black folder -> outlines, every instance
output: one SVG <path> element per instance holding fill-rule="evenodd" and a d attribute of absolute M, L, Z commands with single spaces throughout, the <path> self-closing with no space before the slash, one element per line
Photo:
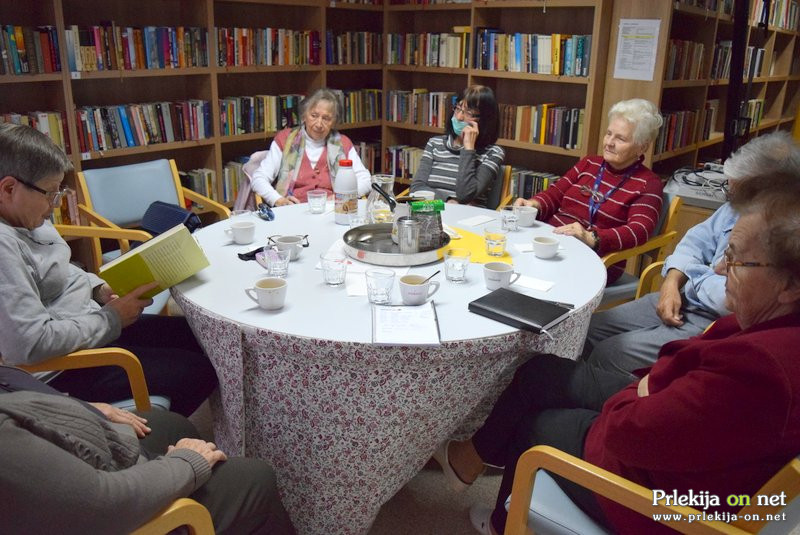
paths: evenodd
<path fill-rule="evenodd" d="M 539 333 L 558 323 L 569 315 L 571 308 L 548 301 L 543 300 L 512 291 L 506 288 L 499 288 L 484 296 L 469 303 L 468 308 L 471 312 L 479 314 L 514 327 Z"/>

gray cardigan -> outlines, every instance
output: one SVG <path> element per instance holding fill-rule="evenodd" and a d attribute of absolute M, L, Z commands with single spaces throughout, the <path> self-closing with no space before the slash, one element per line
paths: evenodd
<path fill-rule="evenodd" d="M 118 427 L 88 409 L 76 400 L 63 396 L 33 392 L 16 392 L 0 395 L 0 525 L 5 533 L 109 534 L 128 533 L 142 524 L 175 499 L 189 495 L 206 482 L 212 473 L 208 463 L 198 452 L 180 448 L 150 462 L 140 455 L 138 442 L 132 434 L 118 432 Z"/>
<path fill-rule="evenodd" d="M 95 275 L 85 272 L 70 263 L 71 250 L 49 221 L 32 231 L 12 226 L 0 218 L 0 356 L 6 364 L 32 364 L 79 349 L 101 347 L 116 339 L 122 330 L 119 315 L 109 307 L 102 307 L 92 299 L 93 288 L 104 282 Z"/>

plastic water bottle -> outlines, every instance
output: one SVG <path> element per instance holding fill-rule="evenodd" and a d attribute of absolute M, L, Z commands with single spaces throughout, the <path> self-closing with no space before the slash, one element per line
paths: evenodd
<path fill-rule="evenodd" d="M 333 185 L 335 200 L 335 223 L 349 226 L 349 214 L 358 212 L 358 199 L 357 180 L 352 167 L 352 160 L 343 159 L 339 161 L 338 170 L 335 177 Z"/>

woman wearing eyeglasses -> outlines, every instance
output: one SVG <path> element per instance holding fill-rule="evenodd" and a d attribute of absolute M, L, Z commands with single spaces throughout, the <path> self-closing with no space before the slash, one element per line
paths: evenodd
<path fill-rule="evenodd" d="M 334 130 L 341 116 L 339 100 L 334 92 L 322 87 L 303 100 L 300 105 L 302 125 L 284 129 L 277 133 L 267 154 L 257 153 L 250 158 L 263 158 L 251 178 L 251 189 L 273 207 L 306 202 L 308 190 L 322 189 L 332 193 L 339 160 L 351 159 L 358 184 L 358 195 L 365 195 L 370 191 L 371 173 L 365 168 L 350 138 Z"/>
<path fill-rule="evenodd" d="M 491 88 L 479 85 L 472 85 L 464 90 L 454 107 L 452 117 L 446 122 L 444 135 L 431 138 L 427 143 L 411 185 L 410 192 L 433 191 L 437 199 L 464 204 L 472 203 L 484 204 L 494 209 L 499 201 L 499 193 L 487 202 L 487 196 L 493 186 L 499 183 L 500 171 L 505 155 L 503 149 L 495 144 L 499 133 L 498 106 Z"/>
<path fill-rule="evenodd" d="M 603 156 L 586 156 L 546 190 L 529 199 L 517 199 L 515 206 L 533 206 L 539 210 L 537 218 L 555 227 L 554 233 L 573 236 L 590 246 L 601 256 L 640 245 L 647 241 L 656 229 L 662 208 L 662 184 L 660 178 L 642 163 L 646 150 L 657 135 L 663 120 L 656 106 L 645 99 L 632 99 L 619 102 L 612 106 L 608 114 L 609 124 L 603 140 Z M 607 283 L 612 283 L 623 273 L 623 264 L 609 267 Z"/>
<path fill-rule="evenodd" d="M 81 349 L 97 348 L 112 345 L 128 349 L 140 358 L 151 394 L 169 397 L 173 411 L 189 417 L 217 386 L 216 373 L 197 342 L 184 318 L 141 314 L 153 301 L 140 296 L 154 285 L 142 286 L 119 298 L 102 279 L 70 263 L 71 249 L 48 220 L 66 191 L 62 185 L 65 173 L 73 168 L 69 158 L 47 136 L 28 126 L 0 124 L 0 355 L 2 363 L 10 365 L 34 364 Z M 65 371 L 48 380 L 51 387 L 85 400 L 113 402 L 130 398 L 130 390 L 125 373 L 118 366 Z M 111 406 L 104 404 L 104 414 L 112 410 Z"/>

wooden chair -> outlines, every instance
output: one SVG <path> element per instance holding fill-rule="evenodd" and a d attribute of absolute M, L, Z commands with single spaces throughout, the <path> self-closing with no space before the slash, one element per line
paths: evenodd
<path fill-rule="evenodd" d="M 754 534 L 769 526 L 779 526 L 784 533 L 795 526 L 800 517 L 800 458 L 794 458 L 754 494 L 771 496 L 786 492 L 786 505 L 758 505 L 755 499 L 737 512 L 738 519 L 730 524 L 703 519 L 701 510 L 683 506 L 652 505 L 653 491 L 552 447 L 536 446 L 522 454 L 516 468 L 505 530 L 506 535 L 565 533 L 608 533 L 578 509 L 583 518 L 574 513 L 577 508 L 544 470 L 557 474 L 611 500 L 623 505 L 647 517 L 660 513 L 685 517 L 680 521 L 672 520 L 661 522 L 683 533 L 698 534 Z M 540 486 L 550 492 L 547 496 L 538 496 Z M 745 515 L 758 515 L 759 521 L 751 520 L 745 520 Z M 688 515 L 695 515 L 691 523 L 687 521 Z M 780 514 L 781 508 L 786 515 L 785 521 Z M 585 523 L 576 526 L 575 520 Z"/>
<path fill-rule="evenodd" d="M 151 407 L 150 399 L 141 363 L 133 353 L 121 348 L 102 348 L 77 351 L 61 357 L 57 357 L 35 365 L 17 366 L 30 372 L 74 369 L 113 365 L 122 367 L 127 374 L 137 411 L 149 411 Z M 192 535 L 214 535 L 214 529 L 211 517 L 206 508 L 199 503 L 189 498 L 181 498 L 171 504 L 132 533 L 136 535 L 159 535 L 168 533 L 181 526 L 186 526 Z"/>
<path fill-rule="evenodd" d="M 632 248 L 607 254 L 603 258 L 603 263 L 607 268 L 619 262 L 637 258 L 641 262 L 641 256 L 646 255 L 656 261 L 663 261 L 666 256 L 666 248 L 670 245 L 677 235 L 675 228 L 677 224 L 677 214 L 682 204 L 682 199 L 676 195 L 669 204 L 659 233 L 643 244 Z M 597 310 L 603 310 L 622 303 L 632 300 L 636 294 L 636 290 L 639 283 L 639 277 L 626 272 L 617 281 L 606 287 L 600 306 Z"/>

